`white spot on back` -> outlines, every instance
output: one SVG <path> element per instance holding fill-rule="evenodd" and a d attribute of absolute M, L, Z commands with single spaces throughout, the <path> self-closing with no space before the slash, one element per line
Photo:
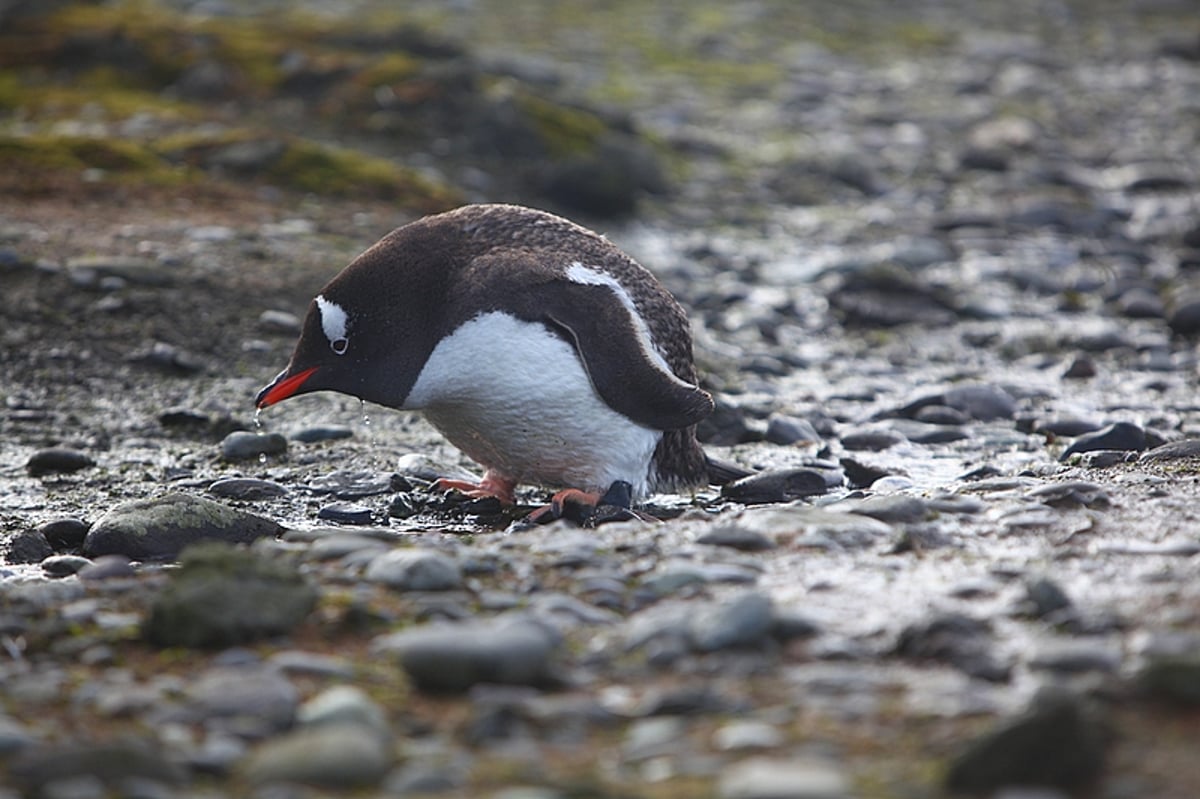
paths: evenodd
<path fill-rule="evenodd" d="M 322 330 L 332 346 L 336 341 L 348 339 L 346 334 L 348 318 L 346 311 L 339 305 L 327 299 L 323 295 L 319 295 L 315 298 L 321 318 Z"/>
<path fill-rule="evenodd" d="M 438 343 L 405 401 L 405 408 L 424 410 L 427 419 L 452 443 L 478 463 L 520 483 L 605 490 L 617 479 L 629 481 L 638 497 L 650 492 L 649 464 L 662 432 L 639 425 L 606 405 L 594 389 L 573 346 L 537 323 L 526 322 L 496 311 L 472 318 Z"/>
<path fill-rule="evenodd" d="M 614 292 L 628 311 L 638 333 L 642 349 L 650 360 L 675 383 L 691 387 L 695 387 L 676 376 L 653 343 L 647 326 L 631 297 L 622 285 L 610 275 L 588 267 L 580 262 L 573 262 L 567 270 L 566 275 L 568 279 L 579 284 L 605 286 Z"/>

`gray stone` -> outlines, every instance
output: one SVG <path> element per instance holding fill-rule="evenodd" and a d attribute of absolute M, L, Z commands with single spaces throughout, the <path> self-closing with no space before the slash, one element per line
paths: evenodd
<path fill-rule="evenodd" d="M 805 419 L 775 414 L 768 419 L 765 437 L 768 442 L 781 445 L 789 445 L 801 443 L 814 443 L 819 444 L 822 440 L 820 435 L 811 422 Z"/>
<path fill-rule="evenodd" d="M 73 555 L 56 555 L 45 558 L 40 562 L 40 566 L 47 575 L 53 577 L 64 577 L 76 573 L 85 566 L 91 564 L 92 560 L 81 556 Z"/>
<path fill-rule="evenodd" d="M 78 450 L 62 447 L 52 447 L 40 450 L 31 455 L 26 464 L 26 469 L 31 476 L 40 477 L 49 474 L 71 473 L 95 466 L 95 460 L 86 453 Z"/>
<path fill-rule="evenodd" d="M 345 439 L 353 437 L 354 433 L 353 428 L 343 425 L 316 425 L 298 429 L 292 432 L 289 437 L 293 440 L 303 443 L 314 443 L 325 441 Z"/>
<path fill-rule="evenodd" d="M 719 525 L 697 538 L 697 543 L 734 549 L 744 551 L 761 551 L 774 548 L 775 543 L 760 531 L 747 529 L 733 525 Z"/>
<path fill-rule="evenodd" d="M 771 599 L 762 593 L 747 592 L 710 607 L 697 610 L 691 618 L 687 631 L 692 645 L 697 651 L 706 652 L 729 648 L 755 646 L 767 638 L 773 624 Z"/>
<path fill-rule="evenodd" d="M 222 647 L 286 633 L 302 622 L 316 605 L 317 593 L 290 563 L 264 555 L 215 544 L 190 549 L 182 558 L 179 569 L 172 574 L 168 584 L 154 600 L 144 626 L 144 634 L 149 641 L 160 646 Z"/>
<path fill-rule="evenodd" d="M 282 310 L 268 309 L 261 313 L 258 320 L 259 329 L 269 332 L 296 335 L 300 333 L 302 321 L 296 314 Z"/>
<path fill-rule="evenodd" d="M 78 575 L 79 579 L 85 581 L 95 581 L 133 577 L 137 573 L 130 561 L 126 556 L 113 554 L 99 556 L 79 570 Z"/>
<path fill-rule="evenodd" d="M 851 513 L 867 516 L 888 523 L 910 523 L 924 520 L 931 514 L 928 503 L 917 497 L 905 495 L 888 495 L 886 496 L 874 496 L 859 500 L 846 501 L 836 507 L 844 508 Z"/>
<path fill-rule="evenodd" d="M 116 278 L 131 283 L 149 286 L 166 286 L 174 282 L 175 272 L 169 265 L 150 259 L 132 256 L 110 255 L 89 255 L 69 258 L 65 263 L 69 279 L 78 285 L 97 286 L 103 278 Z"/>
<path fill-rule="evenodd" d="M 0 715 L 0 756 L 7 757 L 33 744 L 37 740 L 27 727 L 9 716 Z"/>
<path fill-rule="evenodd" d="M 417 627 L 377 638 L 372 642 L 372 650 L 380 654 L 395 656 L 418 688 L 433 692 L 462 692 L 479 683 L 491 683 L 541 686 L 557 684 L 556 666 L 553 659 L 560 645 L 558 638 L 539 625 L 523 620 L 496 620 L 461 624 Z"/>
<path fill-rule="evenodd" d="M 321 692 L 300 706 L 296 719 L 298 723 L 310 726 L 329 724 L 347 724 L 373 731 L 380 740 L 386 740 L 390 733 L 387 718 L 382 708 L 368 697 L 361 689 L 351 685 L 335 685 Z"/>
<path fill-rule="evenodd" d="M 57 551 L 76 549 L 81 546 L 88 530 L 89 525 L 81 519 L 70 517 L 64 517 L 43 522 L 35 528 L 42 534 L 50 545 Z"/>
<path fill-rule="evenodd" d="M 374 521 L 374 515 L 372 509 L 365 505 L 346 503 L 334 503 L 321 507 L 317 515 L 321 520 L 350 525 L 371 525 Z"/>
<path fill-rule="evenodd" d="M 828 487 L 824 476 L 817 470 L 799 467 L 785 469 L 769 470 L 749 475 L 726 484 L 721 489 L 721 495 L 728 499 L 745 504 L 757 504 L 778 503 L 825 493 Z"/>
<path fill-rule="evenodd" d="M 376 785 L 381 782 L 393 763 L 394 757 L 388 742 L 372 727 L 346 721 L 337 721 L 298 729 L 281 736 L 269 739 L 249 754 L 241 771 L 250 783 L 293 782 L 330 788 L 363 788 Z"/>
<path fill-rule="evenodd" d="M 781 746 L 785 741 L 785 736 L 777 726 L 765 722 L 749 720 L 735 720 L 722 725 L 713 735 L 713 743 L 716 748 L 723 751 L 769 750 Z"/>
<path fill-rule="evenodd" d="M 248 431 L 235 431 L 228 434 L 221 443 L 221 449 L 222 457 L 228 461 L 237 461 L 255 459 L 261 455 L 266 456 L 285 454 L 288 446 L 286 437 L 278 433 L 259 433 Z"/>
<path fill-rule="evenodd" d="M 183 771 L 161 752 L 142 743 L 129 741 L 123 742 L 84 744 L 50 744 L 27 747 L 15 755 L 7 765 L 8 775 L 15 784 L 22 789 L 25 796 L 44 796 L 46 788 L 53 783 L 81 778 L 90 778 L 100 783 L 111 792 L 116 792 L 127 780 L 139 778 L 172 785 L 181 783 L 184 778 Z"/>
<path fill-rule="evenodd" d="M 167 560 L 175 558 L 187 545 L 212 540 L 228 543 L 248 543 L 262 537 L 279 535 L 284 529 L 274 521 L 238 510 L 213 501 L 181 493 L 172 493 L 161 497 L 124 503 L 110 510 L 91 527 L 83 543 L 83 554 L 93 557 L 106 554 L 121 554 L 134 560 Z"/>
<path fill-rule="evenodd" d="M 893 529 L 889 524 L 866 516 L 823 508 L 794 505 L 750 508 L 737 515 L 731 522 L 749 530 L 761 532 L 777 544 L 801 545 L 828 548 L 859 548 L 868 546 L 892 536 Z"/>
<path fill-rule="evenodd" d="M 273 668 L 252 665 L 242 666 L 216 666 L 203 671 L 186 689 L 186 699 L 197 721 L 209 725 L 215 721 L 232 722 L 249 725 L 249 730 L 257 734 L 268 734 L 284 730 L 293 724 L 299 703 L 297 691 L 290 681 Z"/>
<path fill-rule="evenodd" d="M 1143 453 L 1140 460 L 1147 462 L 1157 462 L 1200 457 L 1200 439 L 1192 438 L 1168 443 L 1154 448 Z"/>
<path fill-rule="evenodd" d="M 9 536 L 0 543 L 0 550 L 3 554 L 5 561 L 16 564 L 24 564 L 39 563 L 54 554 L 53 549 L 42 534 L 36 530 L 21 530 Z"/>
<path fill-rule="evenodd" d="M 250 501 L 272 499 L 287 495 L 289 489 L 273 481 L 254 478 L 225 478 L 216 481 L 209 485 L 208 492 L 219 497 Z"/>
<path fill-rule="evenodd" d="M 1137 425 L 1127 422 L 1117 422 L 1097 431 L 1080 436 L 1062 453 L 1061 460 L 1065 460 L 1075 454 L 1102 450 L 1141 451 L 1147 448 L 1145 431 Z"/>
<path fill-rule="evenodd" d="M 390 550 L 373 558 L 365 572 L 366 579 L 403 591 L 445 591 L 462 587 L 462 576 L 460 567 L 454 559 L 435 550 L 403 548 Z"/>
<path fill-rule="evenodd" d="M 850 799 L 853 795 L 850 781 L 844 772 L 836 763 L 810 758 L 778 758 L 757 757 L 735 763 L 724 770 L 718 782 L 717 795 L 721 799 Z"/>

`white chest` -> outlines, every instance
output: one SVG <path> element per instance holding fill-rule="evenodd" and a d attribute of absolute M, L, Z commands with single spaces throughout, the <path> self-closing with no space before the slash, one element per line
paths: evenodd
<path fill-rule="evenodd" d="M 640 497 L 650 492 L 649 465 L 662 433 L 637 424 L 608 407 L 596 393 L 573 347 L 538 324 L 522 321 L 495 311 L 470 320 L 436 345 L 405 402 L 407 408 L 423 410 L 431 423 L 452 443 L 477 462 L 518 482 L 602 490 L 618 479 L 628 481 Z"/>

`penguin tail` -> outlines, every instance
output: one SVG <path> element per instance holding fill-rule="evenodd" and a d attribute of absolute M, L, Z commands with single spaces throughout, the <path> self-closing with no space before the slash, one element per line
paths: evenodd
<path fill-rule="evenodd" d="M 748 476 L 755 473 L 729 462 L 716 459 L 706 454 L 705 456 L 708 481 L 710 485 L 722 486 Z"/>

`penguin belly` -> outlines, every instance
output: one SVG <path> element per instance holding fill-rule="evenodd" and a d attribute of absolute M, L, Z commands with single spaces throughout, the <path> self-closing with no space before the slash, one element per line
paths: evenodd
<path fill-rule="evenodd" d="M 522 320 L 501 312 L 488 312 L 465 322 L 436 345 L 419 375 L 403 407 L 422 410 L 432 425 L 471 459 L 515 482 L 604 492 L 616 479 L 631 483 L 635 497 L 644 497 L 653 490 L 649 474 L 651 461 L 663 432 L 640 425 L 603 403 L 573 346 L 541 324 Z"/>

